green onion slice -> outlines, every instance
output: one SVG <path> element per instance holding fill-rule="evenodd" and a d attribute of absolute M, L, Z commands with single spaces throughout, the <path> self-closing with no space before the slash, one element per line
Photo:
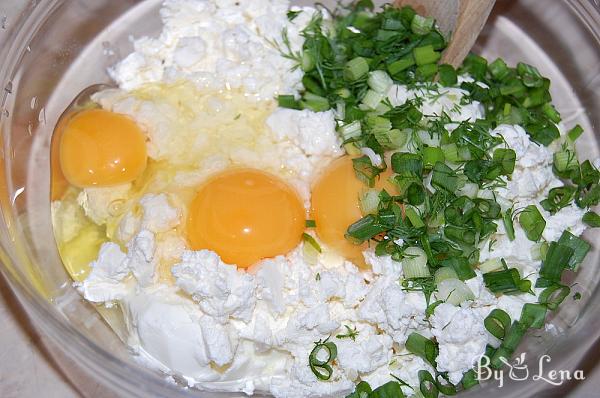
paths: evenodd
<path fill-rule="evenodd" d="M 508 332 L 511 325 L 511 320 L 509 315 L 504 310 L 500 309 L 493 309 L 490 313 L 484 320 L 484 325 L 488 332 L 498 339 L 503 340 Z"/>
<path fill-rule="evenodd" d="M 324 381 L 329 380 L 333 372 L 333 368 L 329 365 L 337 358 L 337 346 L 332 342 L 327 341 L 320 341 L 315 343 L 315 346 L 309 355 L 309 365 L 311 370 L 319 380 L 323 380 Z M 319 359 L 319 355 L 323 350 L 327 355 L 326 359 Z"/>

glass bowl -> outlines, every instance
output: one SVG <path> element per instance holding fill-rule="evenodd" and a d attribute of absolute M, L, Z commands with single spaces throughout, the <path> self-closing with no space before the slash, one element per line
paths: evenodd
<path fill-rule="evenodd" d="M 0 185 L 0 202 L 2 217 L 0 225 L 0 269 L 41 334 L 48 337 L 80 370 L 120 397 L 185 397 L 189 396 L 220 397 L 235 395 L 206 393 L 181 388 L 170 379 L 137 363 L 119 338 L 118 318 L 108 318 L 117 328 L 116 334 L 91 305 L 83 301 L 74 289 L 60 261 L 52 233 L 49 192 L 50 166 L 50 138 L 58 117 L 80 91 L 93 83 L 111 83 L 105 69 L 132 51 L 129 36 L 156 35 L 161 27 L 158 14 L 159 0 L 138 1 L 132 0 L 49 0 L 23 2 L 24 11 L 12 25 L 6 44 L 0 50 L 0 87 L 4 88 L 1 96 L 0 131 L 2 139 Z M 489 58 L 502 57 L 511 63 L 523 61 L 536 65 L 544 75 L 553 79 L 552 92 L 555 102 L 567 125 L 581 124 L 587 132 L 578 142 L 580 152 L 584 158 L 597 158 L 600 129 L 600 9 L 595 1 L 574 0 L 545 2 L 531 0 L 499 1 L 476 47 L 476 51 Z M 589 372 L 597 362 L 600 331 L 600 291 L 597 287 L 600 275 L 594 267 L 598 262 L 599 251 L 595 249 L 577 274 L 569 275 L 567 280 L 583 297 L 578 301 L 567 299 L 552 319 L 557 328 L 529 334 L 516 352 L 527 352 L 525 363 L 532 373 L 538 373 L 539 359 L 544 354 L 551 356 L 551 363 L 544 363 L 544 374 L 552 369 Z M 465 397 L 485 394 L 489 397 L 526 397 L 542 395 L 565 396 L 576 386 L 576 379 L 557 386 L 531 378 L 527 381 L 506 380 L 501 390 L 494 381 L 464 393 Z M 597 248 L 600 238 L 593 232 L 585 235 Z"/>

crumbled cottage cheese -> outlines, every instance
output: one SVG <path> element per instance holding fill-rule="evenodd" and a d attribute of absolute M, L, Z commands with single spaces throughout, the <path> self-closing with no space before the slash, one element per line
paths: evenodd
<path fill-rule="evenodd" d="M 281 56 L 272 43 L 278 43 L 283 47 L 281 32 L 286 28 L 292 49 L 300 49 L 303 42 L 300 33 L 311 17 L 315 9 L 308 9 L 291 21 L 287 18 L 288 0 L 263 0 L 250 2 L 212 1 L 166 0 L 161 12 L 164 29 L 158 38 L 143 37 L 133 42 L 135 51 L 109 71 L 111 76 L 124 90 L 133 90 L 147 83 L 184 79 L 193 81 L 199 86 L 219 89 L 226 88 L 243 88 L 250 97 L 258 99 L 271 99 L 279 93 L 288 93 L 298 90 L 301 86 L 302 71 L 291 72 L 294 62 Z"/>

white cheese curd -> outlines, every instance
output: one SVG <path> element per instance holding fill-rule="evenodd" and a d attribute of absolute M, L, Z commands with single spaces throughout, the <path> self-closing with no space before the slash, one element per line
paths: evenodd
<path fill-rule="evenodd" d="M 450 382 L 456 385 L 462 378 L 463 373 L 469 370 L 477 363 L 490 339 L 489 332 L 485 329 L 482 316 L 477 312 L 469 308 L 456 307 L 450 304 L 444 303 L 437 306 L 431 318 L 432 334 L 436 337 L 439 347 L 439 354 L 436 360 L 439 371 L 447 371 Z"/>
<path fill-rule="evenodd" d="M 86 216 L 94 222 L 99 225 L 105 224 L 108 219 L 116 214 L 114 212 L 124 205 L 129 196 L 131 188 L 131 184 L 127 184 L 104 188 L 97 188 L 93 187 L 83 189 L 76 200 L 84 211 Z"/>
<path fill-rule="evenodd" d="M 578 236 L 582 234 L 585 230 L 587 228 L 581 219 L 587 211 L 586 209 L 582 209 L 571 203 L 571 205 L 560 210 L 553 215 L 545 211 L 542 214 L 546 222 L 546 226 L 542 235 L 545 240 L 549 242 L 553 241 L 557 241 L 565 230 L 570 231 L 573 235 Z"/>
<path fill-rule="evenodd" d="M 227 2 L 211 0 L 166 0 L 160 12 L 164 27 L 162 33 L 156 38 L 143 37 L 134 41 L 134 52 L 109 71 L 112 78 L 125 90 L 137 89 L 148 83 L 185 79 L 193 81 L 199 86 L 218 89 L 227 88 L 242 88 L 251 99 L 271 99 L 279 93 L 289 93 L 301 88 L 302 71 L 292 71 L 294 61 L 281 57 L 277 45 L 285 48 L 280 34 L 285 27 L 292 51 L 299 51 L 303 42 L 300 33 L 317 10 L 310 8 L 299 9 L 302 13 L 291 21 L 287 17 L 288 1 L 274 0 Z"/>
<path fill-rule="evenodd" d="M 182 262 L 172 267 L 172 272 L 176 279 L 176 284 L 193 298 L 199 305 L 201 310 L 205 313 L 224 323 L 231 317 L 248 321 L 254 308 L 255 302 L 255 282 L 253 276 L 238 271 L 236 266 L 223 263 L 217 254 L 210 251 L 205 250 L 196 252 L 188 251 L 183 253 Z"/>
<path fill-rule="evenodd" d="M 107 303 L 107 306 L 111 306 L 113 301 L 122 299 L 129 292 L 129 288 L 126 284 L 122 283 L 123 279 L 131 272 L 126 263 L 126 254 L 122 252 L 119 246 L 111 242 L 107 242 L 102 245 L 97 259 L 90 264 L 91 271 L 88 277 L 80 284 L 75 284 L 86 300 L 96 303 Z"/>
<path fill-rule="evenodd" d="M 555 176 L 552 170 L 553 153 L 547 148 L 532 142 L 524 129 L 517 125 L 501 125 L 492 130 L 490 134 L 503 137 L 509 147 L 515 151 L 516 157 L 515 168 L 510 180 L 507 181 L 507 185 L 496 190 L 497 194 L 501 197 L 519 205 L 525 206 L 532 203 L 537 203 L 545 197 L 551 188 L 562 186 L 562 182 Z"/>
<path fill-rule="evenodd" d="M 147 194 L 138 201 L 143 210 L 143 216 L 141 222 L 141 227 L 155 233 L 159 233 L 168 231 L 178 226 L 180 222 L 181 215 L 179 210 L 171 206 L 168 200 L 167 195 L 163 194 L 153 195 L 155 194 Z"/>

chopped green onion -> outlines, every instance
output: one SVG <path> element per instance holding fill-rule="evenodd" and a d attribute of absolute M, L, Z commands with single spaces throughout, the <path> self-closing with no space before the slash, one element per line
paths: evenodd
<path fill-rule="evenodd" d="M 507 65 L 501 58 L 497 58 L 495 61 L 489 64 L 488 69 L 491 75 L 498 80 L 503 80 L 510 72 L 510 71 Z"/>
<path fill-rule="evenodd" d="M 520 62 L 517 66 L 517 72 L 521 77 L 524 85 L 531 88 L 536 87 L 542 87 L 543 83 L 543 79 L 541 75 L 538 70 L 534 67 L 530 65 Z"/>
<path fill-rule="evenodd" d="M 422 278 L 430 276 L 429 270 L 427 266 L 427 255 L 424 250 L 418 247 L 409 247 L 405 249 L 403 254 L 404 256 L 402 260 L 402 267 L 405 278 L 409 279 Z"/>
<path fill-rule="evenodd" d="M 438 162 L 444 162 L 445 159 L 443 151 L 437 147 L 424 147 L 422 150 L 423 161 L 425 169 L 430 170 L 432 169 L 434 165 Z"/>
<path fill-rule="evenodd" d="M 470 370 L 464 373 L 461 382 L 461 384 L 464 390 L 467 390 L 479 384 L 477 373 L 472 369 L 470 369 Z"/>
<path fill-rule="evenodd" d="M 425 225 L 420 215 L 414 206 L 406 206 L 405 209 L 405 214 L 408 219 L 414 228 L 421 228 L 425 226 Z"/>
<path fill-rule="evenodd" d="M 500 340 L 504 339 L 511 325 L 511 321 L 510 317 L 506 312 L 501 309 L 493 309 L 490 313 L 484 320 L 484 325 L 488 332 Z"/>
<path fill-rule="evenodd" d="M 502 175 L 511 175 L 514 170 L 516 158 L 516 154 L 514 150 L 510 149 L 499 148 L 494 151 L 493 156 L 493 162 L 500 165 L 502 170 Z"/>
<path fill-rule="evenodd" d="M 391 159 L 391 163 L 393 171 L 398 174 L 403 175 L 411 175 L 419 177 L 423 174 L 423 161 L 421 156 L 417 154 L 402 152 L 397 152 L 392 155 Z"/>
<path fill-rule="evenodd" d="M 355 143 L 346 143 L 348 144 L 344 144 L 344 149 L 348 155 L 354 157 L 362 155 L 361 149 L 357 147 Z"/>
<path fill-rule="evenodd" d="M 450 382 L 448 377 L 446 374 L 440 373 L 436 375 L 436 386 L 440 393 L 446 396 L 452 396 L 457 394 L 457 390 L 455 386 Z M 441 378 L 442 380 L 439 379 Z"/>
<path fill-rule="evenodd" d="M 385 231 L 386 227 L 381 225 L 378 221 L 377 217 L 373 215 L 368 215 L 349 226 L 346 235 L 348 239 L 358 244 L 362 243 Z"/>
<path fill-rule="evenodd" d="M 319 82 L 308 75 L 304 75 L 303 79 L 302 77 L 302 82 L 304 87 L 306 91 L 319 96 L 323 96 L 327 94 L 326 92 L 321 86 Z"/>
<path fill-rule="evenodd" d="M 453 86 L 457 84 L 457 72 L 451 65 L 445 64 L 439 66 L 438 71 L 440 83 L 444 86 L 448 87 Z"/>
<path fill-rule="evenodd" d="M 304 94 L 301 104 L 304 108 L 309 109 L 315 112 L 323 112 L 329 110 L 330 106 L 329 101 L 325 98 L 321 96 L 308 92 Z"/>
<path fill-rule="evenodd" d="M 383 170 L 377 167 L 372 164 L 370 159 L 367 155 L 362 157 L 352 159 L 353 167 L 357 178 L 368 186 L 373 187 L 375 183 L 375 178 L 379 176 Z"/>
<path fill-rule="evenodd" d="M 388 132 L 388 138 L 390 142 L 390 147 L 393 149 L 399 149 L 403 147 L 406 143 L 408 140 L 408 133 L 405 132 L 398 129 L 393 129 Z"/>
<path fill-rule="evenodd" d="M 539 272 L 540 276 L 547 281 L 558 282 L 560 281 L 563 270 L 568 267 L 571 258 L 574 254 L 574 249 L 568 246 L 555 242 L 551 242 L 549 246 L 545 261 L 543 262 Z"/>
<path fill-rule="evenodd" d="M 554 107 L 550 102 L 547 102 L 547 103 L 543 105 L 542 110 L 544 114 L 548 117 L 548 119 L 555 123 L 559 123 L 561 121 L 561 117 L 557 110 Z"/>
<path fill-rule="evenodd" d="M 368 63 L 366 59 L 362 57 L 357 57 L 347 62 L 344 69 L 344 78 L 349 81 L 352 82 L 356 81 L 365 76 L 366 76 L 369 71 L 369 67 Z"/>
<path fill-rule="evenodd" d="M 374 214 L 377 212 L 380 201 L 380 194 L 379 190 L 375 189 L 367 189 L 361 196 L 359 202 L 360 209 L 363 215 Z"/>
<path fill-rule="evenodd" d="M 471 279 L 477 276 L 476 274 L 466 257 L 452 257 L 442 261 L 441 265 L 444 267 L 450 267 L 456 272 L 457 278 L 463 281 Z"/>
<path fill-rule="evenodd" d="M 312 52 L 308 50 L 304 50 L 302 54 L 302 63 L 301 65 L 302 71 L 306 73 L 311 71 L 315 69 L 316 63 L 315 57 L 313 53 Z"/>
<path fill-rule="evenodd" d="M 424 81 L 431 80 L 436 74 L 438 72 L 438 68 L 437 64 L 429 64 L 418 66 L 416 70 L 416 74 L 418 78 Z"/>
<path fill-rule="evenodd" d="M 415 14 L 412 20 L 411 25 L 411 29 L 413 33 L 420 35 L 425 35 L 429 33 L 433 29 L 435 21 L 432 17 L 425 17 Z"/>
<path fill-rule="evenodd" d="M 509 361 L 512 355 L 520 343 L 526 332 L 527 328 L 518 321 L 514 321 L 504 339 L 500 347 L 495 352 L 490 361 L 490 367 L 497 369 L 502 367 L 504 363 Z"/>
<path fill-rule="evenodd" d="M 539 303 L 545 305 L 549 310 L 553 311 L 557 309 L 558 307 L 570 293 L 570 288 L 566 286 L 555 284 L 543 290 L 539 297 Z"/>
<path fill-rule="evenodd" d="M 588 211 L 583 217 L 582 220 L 585 224 L 589 226 L 589 227 L 596 228 L 600 227 L 600 215 L 592 211 Z"/>
<path fill-rule="evenodd" d="M 435 310 L 439 305 L 444 303 L 444 301 L 440 300 L 437 301 L 427 306 L 425 313 L 426 315 L 426 319 L 427 319 L 432 315 L 434 314 Z"/>
<path fill-rule="evenodd" d="M 548 250 L 549 246 L 547 242 L 538 242 L 533 245 L 531 249 L 531 255 L 533 259 L 540 261 L 544 261 L 547 255 Z"/>
<path fill-rule="evenodd" d="M 446 159 L 451 162 L 459 162 L 461 159 L 459 155 L 458 148 L 456 144 L 454 143 L 449 143 L 451 144 L 446 144 L 441 146 L 441 148 L 444 154 L 445 159 Z"/>
<path fill-rule="evenodd" d="M 315 220 L 306 220 L 305 223 L 305 227 L 308 228 L 316 228 L 316 224 Z"/>
<path fill-rule="evenodd" d="M 571 142 L 573 143 L 582 135 L 584 131 L 582 127 L 579 125 L 577 125 L 571 129 L 567 134 L 568 137 Z"/>
<path fill-rule="evenodd" d="M 429 46 L 418 47 L 413 50 L 413 56 L 415 57 L 415 61 L 418 66 L 432 64 L 438 61 L 441 57 L 440 53 L 434 50 L 432 45 L 427 45 Z"/>
<path fill-rule="evenodd" d="M 541 237 L 546 225 L 546 222 L 536 206 L 534 205 L 529 205 L 520 213 L 519 217 L 519 221 L 528 239 L 532 241 L 538 241 Z"/>
<path fill-rule="evenodd" d="M 278 106 L 282 108 L 294 109 L 298 110 L 302 108 L 300 102 L 295 99 L 294 95 L 279 95 L 278 98 Z"/>
<path fill-rule="evenodd" d="M 579 166 L 578 161 L 575 152 L 570 150 L 565 149 L 565 150 L 558 152 L 554 153 L 553 167 L 556 174 L 561 177 L 567 177 L 571 171 L 575 170 Z"/>
<path fill-rule="evenodd" d="M 391 76 L 394 76 L 403 71 L 416 64 L 412 55 L 413 54 L 409 54 L 409 55 L 394 62 L 388 65 L 387 68 L 388 71 Z"/>
<path fill-rule="evenodd" d="M 514 241 L 515 237 L 515 233 L 513 221 L 513 209 L 511 208 L 506 210 L 502 217 L 505 230 L 510 241 Z"/>
<path fill-rule="evenodd" d="M 370 386 L 367 382 L 363 381 L 362 381 L 356 385 L 354 392 L 349 395 L 348 395 L 344 398 L 368 398 L 372 392 L 372 390 Z"/>
<path fill-rule="evenodd" d="M 368 396 L 368 398 L 404 398 L 405 396 L 401 389 L 401 385 L 396 381 L 390 381 L 380 386 L 371 392 Z"/>
<path fill-rule="evenodd" d="M 526 303 L 523 307 L 519 322 L 526 328 L 532 328 L 539 329 L 544 327 L 545 323 L 546 312 L 547 308 L 541 304 Z"/>
<path fill-rule="evenodd" d="M 319 380 L 325 381 L 331 378 L 333 370 L 330 364 L 337 358 L 337 346 L 332 342 L 325 340 L 324 342 L 318 341 L 309 355 L 309 365 L 311 370 Z M 327 354 L 327 359 L 319 359 L 319 355 L 322 350 Z"/>
<path fill-rule="evenodd" d="M 522 293 L 531 293 L 531 282 L 525 279 L 521 279 L 519 272 L 516 268 L 507 269 L 483 274 L 483 279 L 486 286 L 493 293 L 513 294 Z"/>
<path fill-rule="evenodd" d="M 573 250 L 573 253 L 569 260 L 567 266 L 569 269 L 576 270 L 579 264 L 581 264 L 587 255 L 592 246 L 589 243 L 565 230 L 559 239 L 557 244 L 563 245 L 569 247 Z"/>
<path fill-rule="evenodd" d="M 548 198 L 541 201 L 540 204 L 544 209 L 552 214 L 554 214 L 559 211 L 563 208 L 571 204 L 576 192 L 576 188 L 569 186 L 559 187 L 553 188 L 549 191 Z"/>
<path fill-rule="evenodd" d="M 373 90 L 368 90 L 363 99 L 362 98 L 362 102 L 368 109 L 375 110 L 384 98 L 384 94 L 377 92 Z"/>
<path fill-rule="evenodd" d="M 387 94 L 393 84 L 393 81 L 389 75 L 384 71 L 380 70 L 376 70 L 369 73 L 368 82 L 369 87 L 376 92 L 383 94 Z"/>
<path fill-rule="evenodd" d="M 426 370 L 419 370 L 418 374 L 419 380 L 419 390 L 424 398 L 436 398 L 440 395 L 435 381 L 432 375 Z"/>
<path fill-rule="evenodd" d="M 440 283 L 442 281 L 448 279 L 457 279 L 458 277 L 456 271 L 452 268 L 448 266 L 442 266 L 442 267 L 438 269 L 435 273 L 434 278 L 436 285 Z"/>
<path fill-rule="evenodd" d="M 501 258 L 491 258 L 480 264 L 479 267 L 480 271 L 484 274 L 489 273 L 496 271 L 497 271 L 503 268 L 503 264 L 502 263 Z"/>
<path fill-rule="evenodd" d="M 431 183 L 433 187 L 444 189 L 449 192 L 453 193 L 464 184 L 460 179 L 454 170 L 445 164 L 441 162 L 437 162 L 433 168 L 432 175 Z"/>
<path fill-rule="evenodd" d="M 467 285 L 462 281 L 458 279 L 446 279 L 442 281 L 437 285 L 438 292 L 436 296 L 440 299 L 444 300 L 448 303 L 457 306 L 466 301 L 476 299 L 473 293 Z"/>
<path fill-rule="evenodd" d="M 353 122 L 345 125 L 340 128 L 340 133 L 345 142 L 346 141 L 347 141 L 354 138 L 358 138 L 362 134 L 362 130 L 360 121 L 355 121 Z"/>
<path fill-rule="evenodd" d="M 418 333 L 414 332 L 409 335 L 407 340 L 405 344 L 406 349 L 413 354 L 418 356 L 427 361 L 431 365 L 435 368 L 436 366 L 435 360 L 438 354 L 438 349 L 437 344 L 421 335 Z"/>

